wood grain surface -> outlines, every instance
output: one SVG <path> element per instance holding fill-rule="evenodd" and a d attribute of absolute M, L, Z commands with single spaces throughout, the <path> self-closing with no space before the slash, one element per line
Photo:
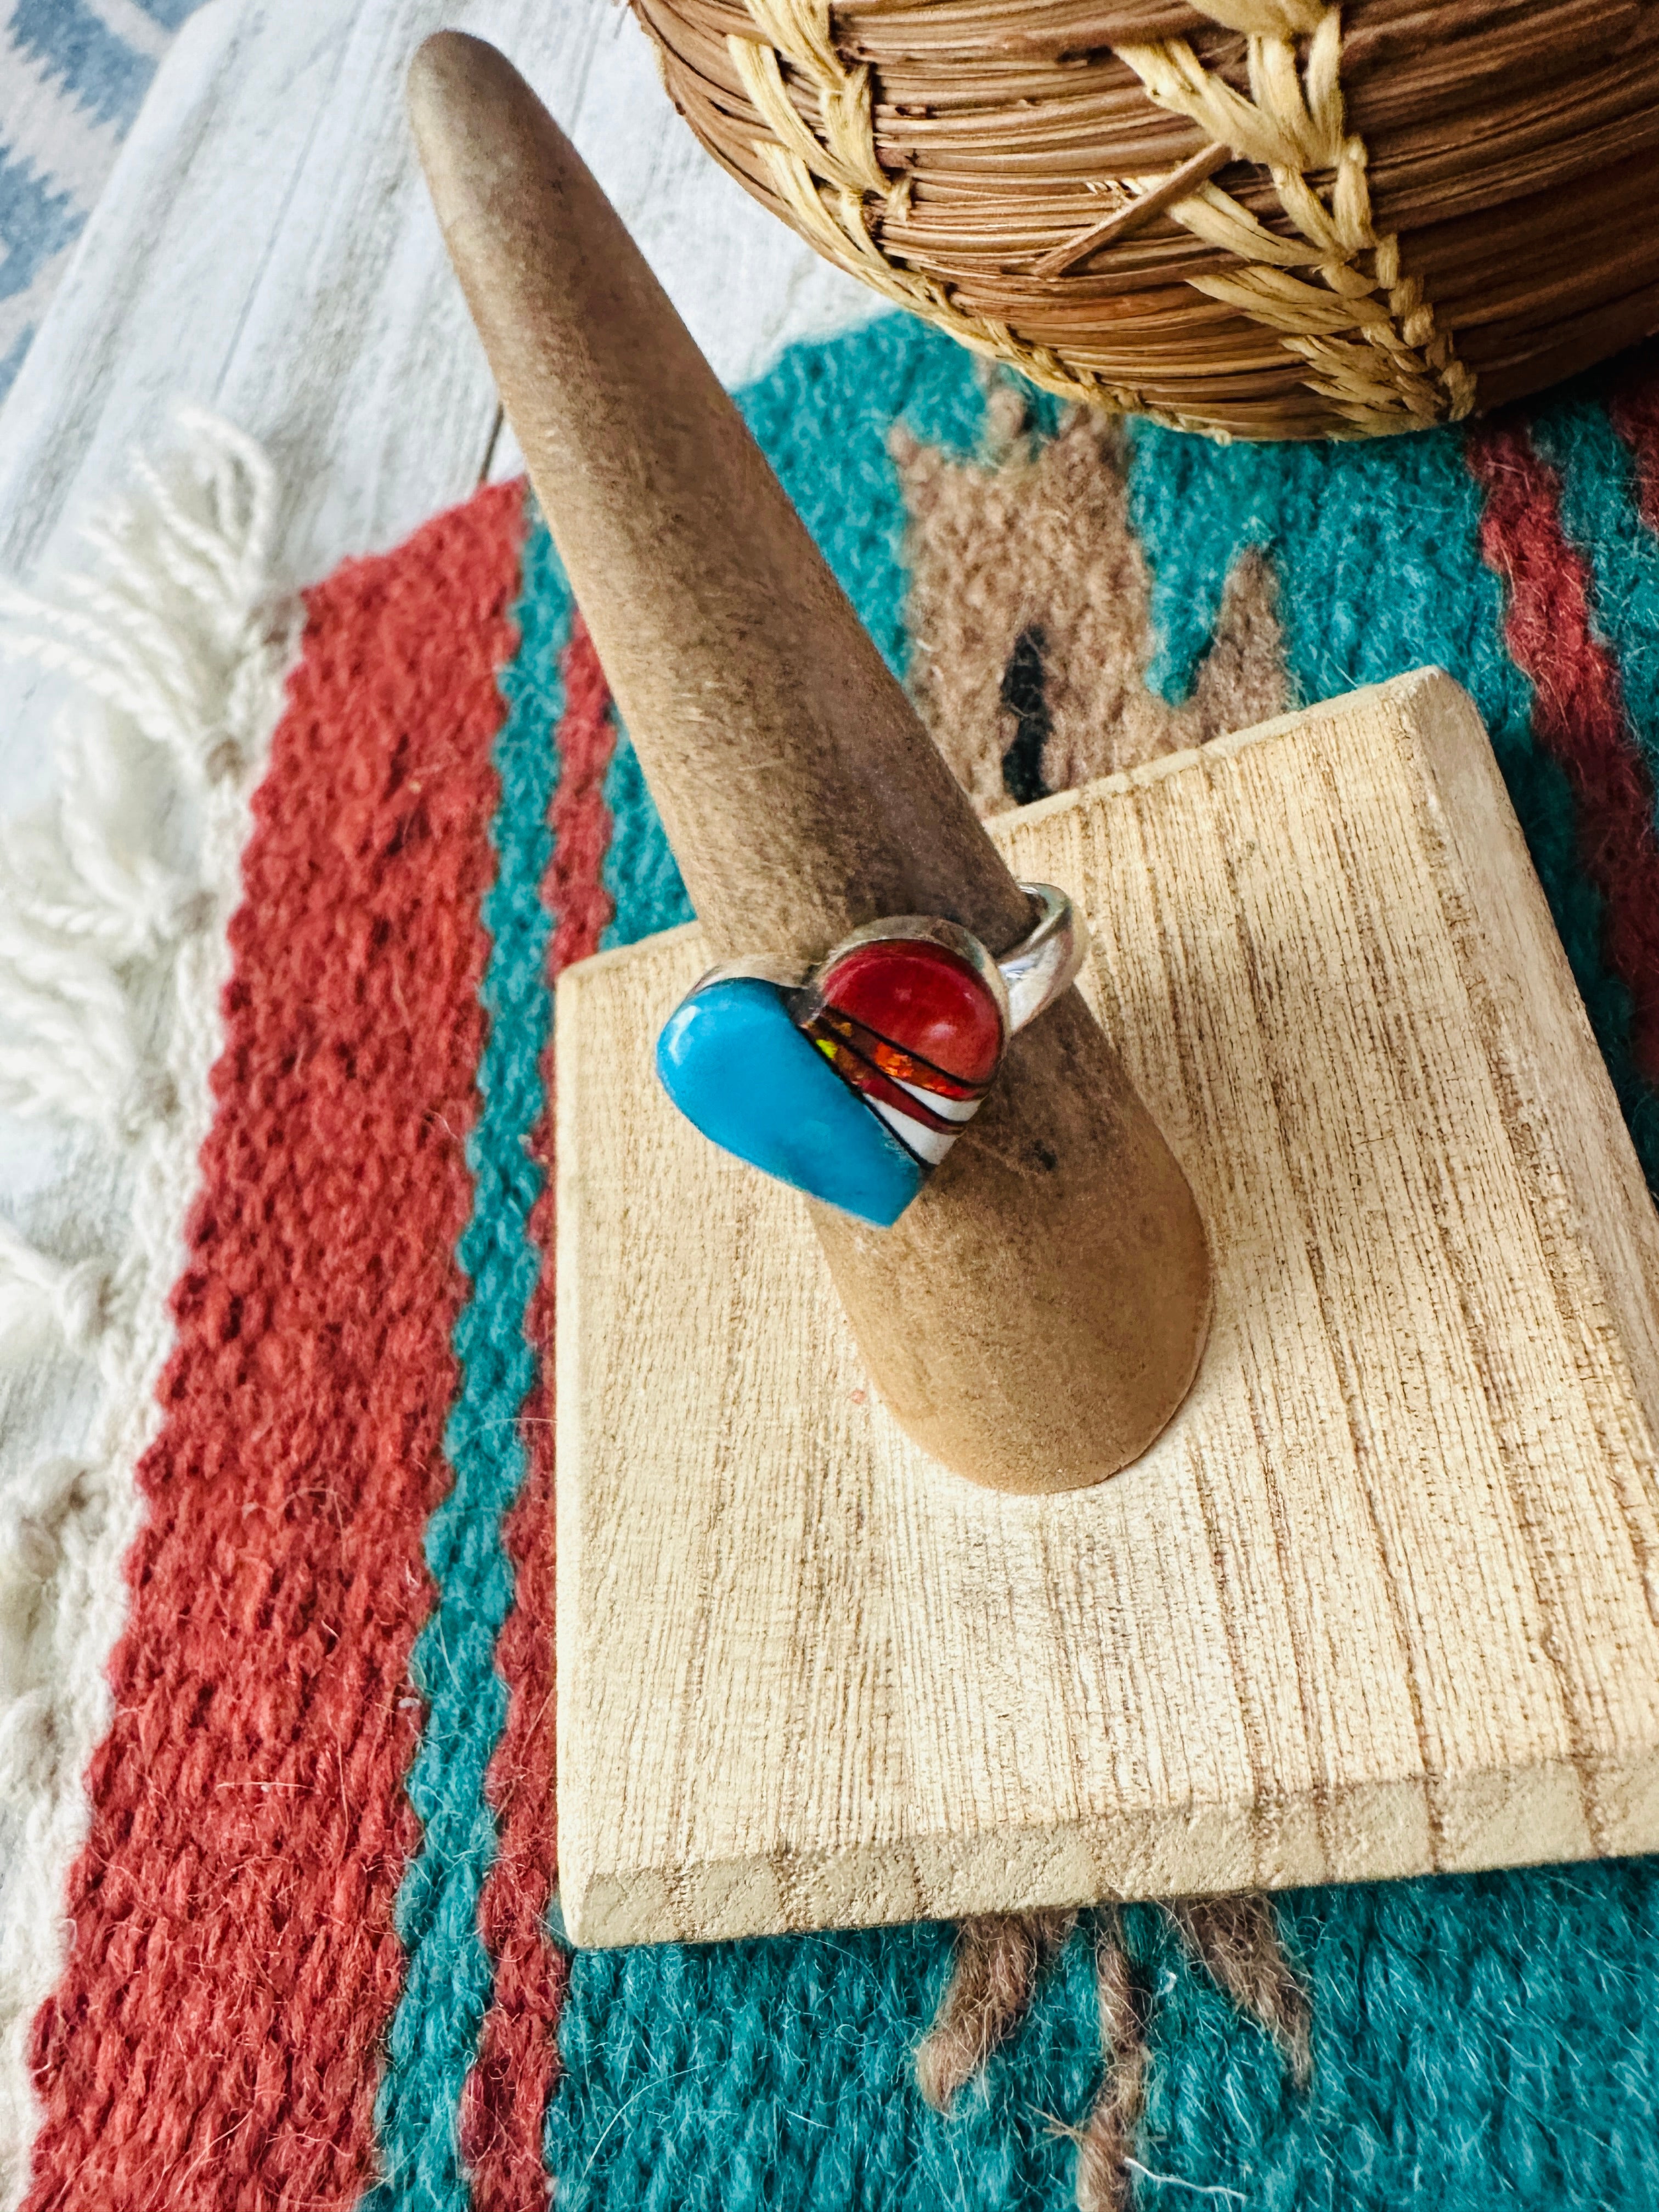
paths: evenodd
<path fill-rule="evenodd" d="M 569 1932 L 589 1945 L 755 1932 L 1588 1856 L 1659 1844 L 1658 1229 L 1581 1006 L 1473 706 L 1432 671 L 1001 817 L 995 832 L 1018 875 L 1060 882 L 1085 904 L 1096 936 L 1085 989 L 1198 1191 L 1217 1260 L 1217 1320 L 1195 1389 L 1173 1426 L 1138 1463 L 1097 1491 L 1015 1499 L 951 1478 L 909 1445 L 869 1388 L 798 1200 L 708 1147 L 668 1106 L 649 1071 L 657 1025 L 704 963 L 695 929 L 570 969 L 559 984 L 558 1698 L 562 1902 Z"/>

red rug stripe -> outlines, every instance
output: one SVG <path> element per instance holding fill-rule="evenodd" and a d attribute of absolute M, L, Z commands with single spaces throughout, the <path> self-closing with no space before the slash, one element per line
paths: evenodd
<path fill-rule="evenodd" d="M 1537 453 L 1525 428 L 1501 419 L 1479 427 L 1467 441 L 1470 465 L 1486 496 L 1480 537 L 1483 557 L 1508 584 L 1510 601 L 1504 634 L 1510 656 L 1534 684 L 1533 729 L 1539 741 L 1566 773 L 1577 800 L 1581 863 L 1607 901 L 1604 947 L 1609 967 L 1627 986 L 1632 1000 L 1632 1058 L 1646 1081 L 1659 1084 L 1659 840 L 1655 839 L 1653 785 L 1629 729 L 1617 665 L 1610 648 L 1593 634 L 1589 564 L 1567 538 L 1561 519 L 1559 477 Z"/>
<path fill-rule="evenodd" d="M 1643 520 L 1650 529 L 1659 532 L 1659 370 L 1645 349 L 1640 368 L 1621 380 L 1610 398 L 1609 413 L 1615 431 L 1630 448 L 1635 462 L 1638 504 Z"/>
<path fill-rule="evenodd" d="M 555 1828 L 553 1403 L 554 1200 L 550 1117 L 538 1129 L 537 1149 L 550 1177 L 530 1221 L 544 1263 L 526 1323 L 541 1357 L 538 1383 L 523 1410 L 529 1470 L 524 1491 L 504 1526 L 504 1540 L 515 1570 L 514 1603 L 497 1644 L 497 1665 L 509 1691 L 509 1714 L 486 1784 L 500 1826 L 498 1853 L 479 1900 L 483 1938 L 496 1966 L 493 1997 L 462 2108 L 462 2140 L 477 2212 L 538 2212 L 550 2194 L 542 2153 L 545 2114 L 557 2077 L 556 2026 L 568 1968 L 544 1928 L 557 1872 Z M 550 952 L 550 975 L 597 951 L 613 906 L 601 878 L 611 828 L 602 788 L 616 743 L 611 696 L 591 640 L 578 614 L 562 664 L 566 702 L 556 734 L 561 770 L 551 811 L 556 842 L 544 894 L 555 924 Z M 550 1045 L 544 1067 L 546 1097 L 553 1099 L 553 1053 Z"/>
<path fill-rule="evenodd" d="M 448 1481 L 440 1443 L 454 1382 L 450 1332 L 465 1287 L 453 1254 L 471 1204 L 462 1144 L 473 1117 L 485 940 L 478 906 L 494 871 L 488 833 L 498 787 L 489 750 L 502 714 L 495 672 L 511 654 L 522 495 L 511 485 L 434 521 L 396 555 L 349 566 L 310 596 L 306 646 L 255 807 L 214 1091 L 217 1103 L 175 1303 L 179 1340 L 162 1382 L 163 1431 L 138 1471 L 149 1518 L 128 1565 L 132 1613 L 111 1666 L 116 1718 L 90 1769 L 91 1834 L 70 1883 L 74 1946 L 60 1989 L 36 2018 L 32 2053 L 46 2118 L 36 2148 L 30 2209 L 346 2208 L 372 2178 L 377 2052 L 402 1979 L 392 1901 L 416 1834 L 402 1788 L 420 1724 L 405 1663 L 429 1601 L 422 1525 Z"/>

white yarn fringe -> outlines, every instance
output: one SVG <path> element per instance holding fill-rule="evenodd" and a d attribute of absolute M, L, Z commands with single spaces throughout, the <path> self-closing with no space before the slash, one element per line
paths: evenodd
<path fill-rule="evenodd" d="M 183 1231 L 210 1116 L 208 1077 L 221 1045 L 220 1007 L 252 791 L 261 772 L 299 632 L 296 603 L 273 597 L 270 569 L 276 498 L 271 468 L 252 442 L 208 415 L 180 411 L 185 447 L 163 471 L 138 466 L 137 489 L 88 529 L 89 567 L 45 599 L 0 583 L 0 649 L 69 672 L 82 695 L 55 732 L 59 795 L 41 817 L 0 828 L 0 1101 L 15 1109 L 83 1122 L 125 1163 L 131 1206 L 123 1248 L 73 1265 L 36 1250 L 11 1228 L 0 1226 L 0 1358 L 33 1356 L 58 1340 L 98 1359 L 100 1407 L 84 1457 L 48 1460 L 0 1491 L 0 1796 L 17 1838 L 0 1917 L 0 2205 L 9 2212 L 23 2196 L 39 2116 L 26 2057 L 32 2021 L 65 1962 L 64 1880 L 88 1829 L 82 1775 L 111 1717 L 104 1669 L 127 1612 L 123 1560 L 139 1524 L 135 1467 L 159 1427 L 155 1389 L 173 1336 L 167 1298 L 184 1264 Z"/>

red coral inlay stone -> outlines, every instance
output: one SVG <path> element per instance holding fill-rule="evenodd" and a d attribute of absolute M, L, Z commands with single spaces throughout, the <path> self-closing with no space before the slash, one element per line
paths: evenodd
<path fill-rule="evenodd" d="M 988 987 L 967 961 L 946 948 L 924 939 L 892 939 L 860 945 L 833 962 L 819 979 L 817 995 L 826 1016 L 842 1016 L 902 1056 L 925 1064 L 915 1071 L 889 1065 L 886 1073 L 932 1089 L 943 1088 L 927 1079 L 935 1071 L 972 1096 L 990 1083 L 1005 1042 L 1000 1012 Z"/>

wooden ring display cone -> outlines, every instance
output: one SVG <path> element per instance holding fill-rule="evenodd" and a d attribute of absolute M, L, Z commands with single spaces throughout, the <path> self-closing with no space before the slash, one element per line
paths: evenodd
<path fill-rule="evenodd" d="M 559 1897 L 577 1943 L 679 1941 L 1582 1857 L 1659 1846 L 1659 1224 L 1478 713 L 1446 675 L 1429 669 L 977 823 L 737 417 L 582 167 L 517 77 L 488 47 L 448 37 L 422 50 L 411 94 L 435 198 L 544 504 L 686 874 L 702 923 L 575 964 L 558 981 L 557 1693 Z M 1022 1031 L 1000 1085 L 918 1201 L 884 1235 L 823 1214 L 708 1145 L 652 1079 L 657 1030 L 712 957 L 768 951 L 803 969 L 862 922 L 919 910 L 954 919 L 1001 955 L 1028 926 L 1015 880 L 1057 885 L 1087 920 L 1092 948 L 1075 991 Z"/>
<path fill-rule="evenodd" d="M 1028 932 L 1028 904 L 725 393 L 588 171 L 522 79 L 494 48 L 461 33 L 440 33 L 419 50 L 409 79 L 414 126 L 441 224 L 537 491 L 715 957 L 767 952 L 805 969 L 852 930 L 887 915 L 936 915 L 964 926 L 999 956 Z M 1136 1458 L 1170 1421 L 1192 1382 L 1204 1341 L 1211 1296 L 1205 1234 L 1187 1182 L 1104 1036 L 1074 990 L 1016 1040 L 988 1103 L 915 1204 L 884 1233 L 815 1206 L 815 1225 L 873 1381 L 900 1423 L 933 1457 L 979 1483 L 1012 1491 L 1056 1491 L 1101 1480 Z"/>

